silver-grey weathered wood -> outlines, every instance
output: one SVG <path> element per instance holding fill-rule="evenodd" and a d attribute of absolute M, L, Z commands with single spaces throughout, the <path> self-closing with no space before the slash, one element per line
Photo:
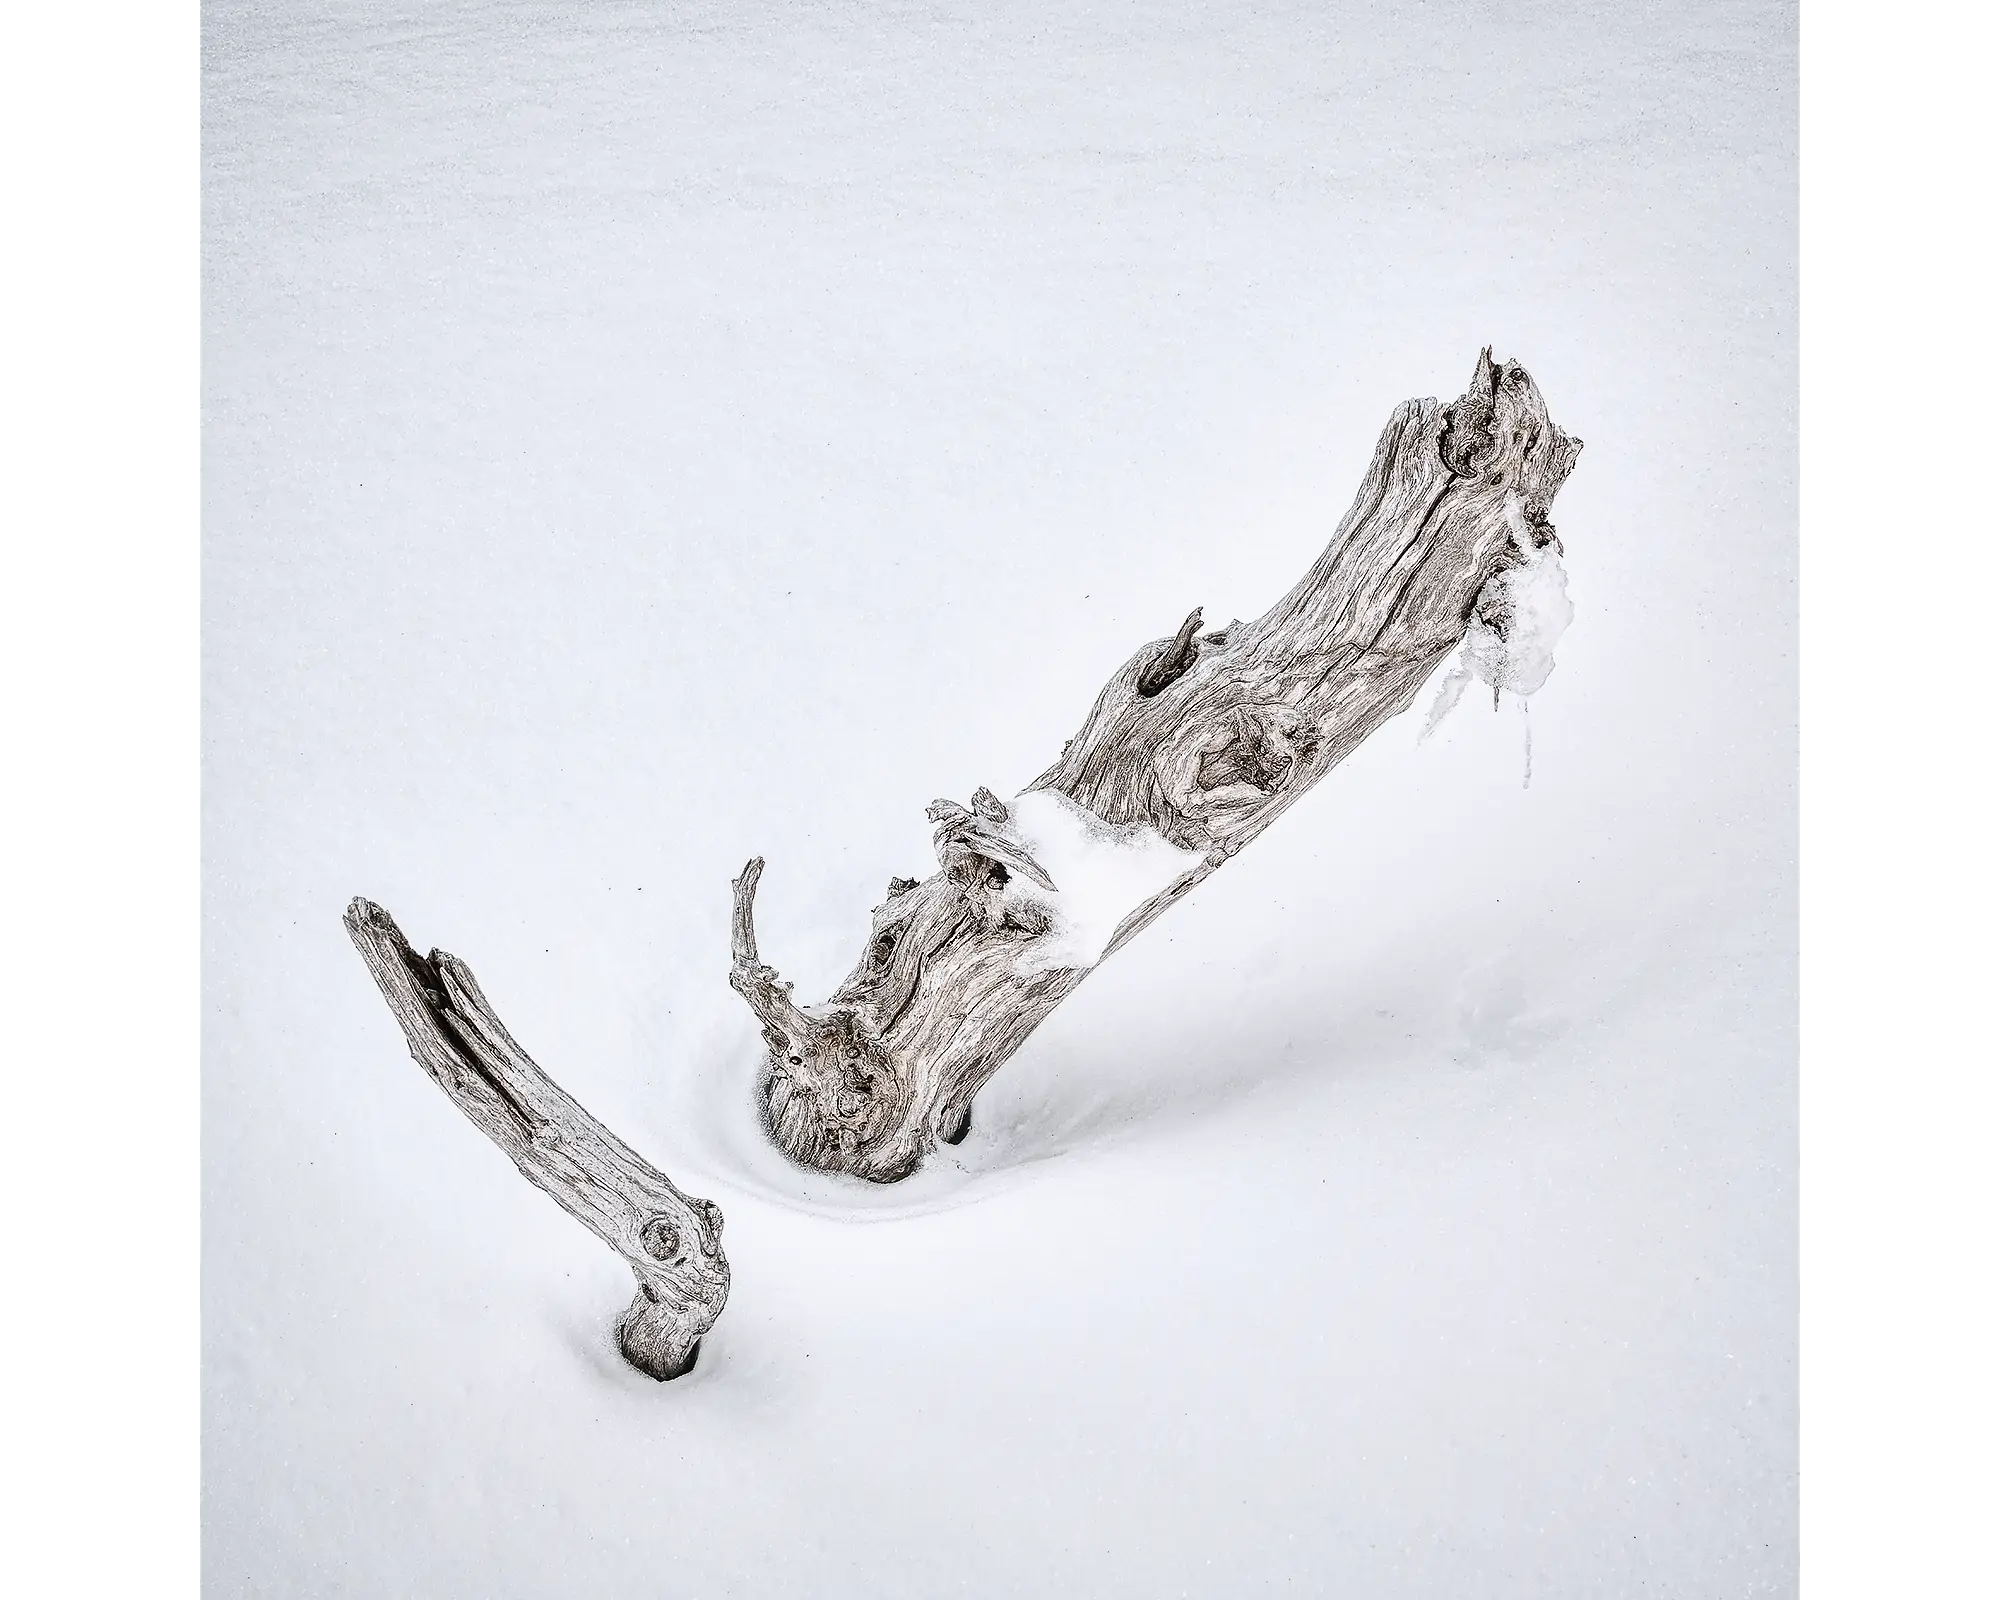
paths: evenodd
<path fill-rule="evenodd" d="M 720 1241 L 723 1219 L 714 1203 L 688 1196 L 591 1116 L 545 1074 L 508 1033 L 463 962 L 438 950 L 419 958 L 383 908 L 357 897 L 345 913 L 344 925 L 404 1032 L 412 1056 L 476 1127 L 504 1151 L 522 1173 L 629 1263 L 639 1288 L 617 1326 L 618 1345 L 629 1363 L 658 1380 L 674 1379 L 694 1367 L 702 1338 L 721 1314 L 731 1279 Z"/>
<path fill-rule="evenodd" d="M 1307 575 L 1261 618 L 1204 634 L 1197 609 L 1171 638 L 1145 644 L 1115 675 L 1058 761 L 1023 792 L 1051 791 L 1072 801 L 1109 847 L 1136 839 L 1162 840 L 1196 854 L 1173 881 L 1133 906 L 1097 955 L 1050 963 L 1065 912 L 1063 894 L 1024 838 L 1017 809 L 981 788 L 968 806 L 940 799 L 929 808 L 940 869 L 924 880 L 892 879 L 858 964 L 825 1005 L 801 1006 L 758 954 L 752 913 L 762 858 L 735 880 L 732 983 L 759 1019 L 768 1053 L 760 1089 L 773 1139 L 803 1165 L 889 1183 L 909 1175 L 938 1144 L 964 1138 L 974 1095 L 1088 972 L 1241 849 L 1387 719 L 1403 711 L 1477 616 L 1504 640 L 1509 588 L 1492 580 L 1556 539 L 1547 514 L 1581 447 L 1551 423 L 1538 388 L 1516 363 L 1496 364 L 1482 351 L 1469 392 L 1448 406 L 1426 399 L 1399 406 L 1382 435 L 1356 501 Z"/>

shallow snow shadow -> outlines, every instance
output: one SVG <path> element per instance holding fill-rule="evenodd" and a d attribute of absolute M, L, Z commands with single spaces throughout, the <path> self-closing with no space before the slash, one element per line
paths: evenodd
<path fill-rule="evenodd" d="M 867 1223 L 919 1216 L 980 1203 L 1031 1179 L 1043 1163 L 1220 1115 L 1253 1094 L 1290 1080 L 1321 1079 L 1378 1058 L 1381 1051 L 1353 1030 L 1337 1040 L 1307 1035 L 1279 1037 L 1276 1029 L 1268 1039 L 1239 1041 L 1226 1060 L 1194 1054 L 1164 1061 L 1156 1054 L 1125 1048 L 1112 1051 L 1058 1038 L 1010 1062 L 974 1103 L 971 1132 L 961 1145 L 940 1147 L 913 1176 L 888 1186 L 796 1166 L 765 1133 L 751 1086 L 762 1059 L 758 1051 L 678 1079 L 668 1167 L 727 1208 L 742 1195 L 826 1220 Z"/>
<path fill-rule="evenodd" d="M 974 1108 L 973 1135 L 964 1147 L 969 1158 L 1000 1165 L 1029 1165 L 1157 1133 L 1167 1134 L 1223 1115 L 1252 1096 L 1353 1075 L 1390 1057 L 1407 1057 L 1413 1044 L 1390 1034 L 1391 1017 L 1372 1015 L 1352 1025 L 1328 1030 L 1324 1014 L 1315 1014 L 1288 1028 L 1284 1018 L 1272 1018 L 1254 1032 L 1217 1046 L 1198 1044 L 1184 1053 L 1088 1046 L 1052 1039 L 1045 1050 L 1016 1062 L 981 1095 Z"/>
<path fill-rule="evenodd" d="M 767 1302 L 761 1316 L 729 1312 L 704 1338 L 693 1370 L 664 1383 L 637 1370 L 624 1359 L 616 1344 L 616 1318 L 629 1294 L 630 1277 L 615 1266 L 596 1264 L 555 1298 L 544 1314 L 545 1328 L 571 1358 L 571 1367 L 595 1392 L 625 1408 L 655 1399 L 679 1412 L 693 1402 L 727 1410 L 735 1427 L 757 1427 L 793 1416 L 806 1391 L 796 1355 L 803 1332 L 797 1327 L 784 1325 L 782 1308 L 774 1317 Z"/>
<path fill-rule="evenodd" d="M 767 1135 L 753 1089 L 764 1060 L 761 1048 L 751 1044 L 739 1051 L 720 1053 L 697 1070 L 677 1074 L 672 1084 L 666 1149 L 669 1171 L 687 1171 L 694 1186 L 715 1185 L 792 1210 L 832 1220 L 860 1222 L 889 1220 L 955 1208 L 995 1194 L 1014 1180 L 1005 1166 L 982 1161 L 976 1135 L 961 1146 L 940 1148 L 913 1176 L 891 1186 L 799 1167 Z M 714 1193 L 726 1216 L 732 1194 Z"/>
<path fill-rule="evenodd" d="M 1478 1070 L 1505 1062 L 1530 1062 L 1570 1032 L 1574 1020 L 1559 1008 L 1535 1002 L 1533 976 L 1517 959 L 1503 953 L 1417 983 L 1382 984 L 1369 974 L 1345 998 L 1263 1011 L 1248 1028 L 1232 1030 L 1226 1037 L 1146 1041 L 1143 1047 L 1117 1048 L 1065 1036 L 1054 1021 L 1045 1039 L 1033 1041 L 977 1099 L 964 1157 L 980 1169 L 1026 1167 L 1075 1152 L 1182 1129 L 1221 1116 L 1254 1096 L 1304 1094 L 1313 1086 L 1344 1079 Z"/>
<path fill-rule="evenodd" d="M 1292 1006 L 1257 1007 L 1249 1024 L 1112 1040 L 1087 1025 L 1081 1036 L 1055 1017 L 975 1100 L 968 1139 L 937 1151 L 910 1179 L 888 1186 L 797 1167 L 764 1132 L 753 1089 L 763 1058 L 755 1043 L 716 1052 L 701 1068 L 674 1074 L 662 1126 L 668 1170 L 727 1207 L 733 1195 L 752 1196 L 796 1212 L 847 1222 L 888 1221 L 976 1204 L 1031 1178 L 1046 1161 L 1144 1138 L 1172 1136 L 1258 1096 L 1298 1094 L 1331 1080 L 1475 1070 L 1501 1062 L 1529 1062 L 1565 1034 L 1573 1022 L 1558 1010 L 1534 1004 L 1532 975 L 1506 953 L 1389 984 L 1379 972 L 1357 975 L 1350 994 Z"/>

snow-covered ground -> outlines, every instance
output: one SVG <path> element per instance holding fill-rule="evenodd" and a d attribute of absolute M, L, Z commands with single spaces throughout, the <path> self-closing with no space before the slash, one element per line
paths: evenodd
<path fill-rule="evenodd" d="M 1785 5 L 300 5 L 216 3 L 207 15 L 206 1567 L 214 1596 L 1559 1596 L 1783 1594 L 1796 1587 L 1793 15 Z M 1419 746 L 1428 693 L 1222 872 L 1091 978 L 979 1099 L 972 1138 L 906 1186 L 864 1190 L 795 1172 L 757 1142 L 747 1104 L 756 1028 L 727 985 L 729 877 L 763 852 L 762 950 L 814 1000 L 847 969 L 889 875 L 928 869 L 928 800 L 1016 790 L 1052 760 L 1116 665 L 1200 603 L 1213 623 L 1257 615 L 1318 553 L 1396 402 L 1460 392 L 1484 343 L 1525 362 L 1585 454 L 1554 508 L 1575 616 L 1532 703 L 1534 782 L 1523 790 L 1523 714 L 1478 688 Z M 622 1367 L 608 1340 L 630 1276 L 496 1154 L 419 1073 L 339 924 L 356 892 L 468 961 L 522 1042 L 597 1114 L 725 1212 L 735 1293 L 692 1378 L 661 1387 Z"/>

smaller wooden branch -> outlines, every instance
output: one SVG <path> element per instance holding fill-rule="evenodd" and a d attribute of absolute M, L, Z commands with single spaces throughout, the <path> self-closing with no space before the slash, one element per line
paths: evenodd
<path fill-rule="evenodd" d="M 713 1202 L 689 1197 L 561 1090 L 513 1039 L 484 996 L 469 968 L 445 952 L 418 957 L 386 910 L 358 897 L 344 915 L 345 927 L 406 1036 L 412 1057 L 484 1135 L 506 1153 L 521 1173 L 629 1263 L 639 1288 L 616 1328 L 620 1350 L 632 1365 L 660 1381 L 680 1376 L 694 1367 L 702 1337 L 715 1323 L 727 1299 L 731 1276 L 719 1241 L 724 1218 Z"/>

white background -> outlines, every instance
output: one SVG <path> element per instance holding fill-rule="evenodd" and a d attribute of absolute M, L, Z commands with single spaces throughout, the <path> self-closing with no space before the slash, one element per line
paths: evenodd
<path fill-rule="evenodd" d="M 529 182 L 510 195 L 546 232 L 477 246 L 478 161 L 524 136 L 489 82 L 460 105 L 460 169 L 415 149 L 358 178 L 299 132 L 371 121 L 313 104 L 372 91 L 317 34 L 245 126 L 234 218 L 211 82 L 210 345 L 209 1562 L 218 1592 L 559 1592 L 634 1571 L 650 1592 L 827 1592 L 861 1571 L 879 1588 L 1226 1590 L 1341 1577 L 1349 1592 L 1606 1592 L 1709 1570 L 1784 1587 L 1789 1357 L 1789 654 L 1789 434 L 1786 77 L 1736 74 L 1704 109 L 1605 139 L 1615 183 L 1547 127 L 1549 171 L 1462 149 L 1496 90 L 1542 60 L 1517 15 L 1512 57 L 1478 35 L 1479 72 L 1403 84 L 1408 118 L 1256 118 L 1260 141 L 1221 150 L 1274 182 L 1206 185 L 1181 151 L 1121 231 L 1054 238 L 1072 293 L 1042 295 L 1023 240 L 943 294 L 925 241 L 1040 190 L 919 127 L 911 166 L 951 204 L 864 234 L 893 295 L 839 254 L 840 220 L 775 277 L 755 206 L 722 206 L 742 248 L 711 284 L 734 308 L 673 374 L 639 318 L 571 369 L 575 284 L 507 273 L 533 243 L 568 251 L 597 308 L 655 292 L 618 217 Z M 1460 715 L 1420 752 L 1393 726 L 1262 845 L 1088 987 L 984 1099 L 964 1181 L 922 1220 L 849 1225 L 783 1208 L 699 1119 L 667 1119 L 671 1084 L 715 1078 L 735 1047 L 715 961 L 718 885 L 752 844 L 773 854 L 770 943 L 806 987 L 822 987 L 879 878 L 920 842 L 923 797 L 1028 777 L 1129 644 L 1170 624 L 1191 585 L 1217 616 L 1260 606 L 1324 535 L 1391 400 L 1463 382 L 1455 323 L 1485 321 L 1591 445 L 1558 510 L 1583 614 L 1536 712 L 1537 785 L 1519 794 L 1515 721 Z M 472 959 L 529 1045 L 602 1113 L 729 1205 L 739 1294 L 696 1379 L 653 1390 L 602 1359 L 618 1268 L 483 1149 L 408 1065 L 331 922 L 356 886 Z M 1087 170 L 1121 153 L 1040 108 L 983 45 L 956 78 Z M 405 487 L 363 527 L 326 509 L 358 439 Z M 1696 182 L 1648 194 L 1648 172 L 1723 153 L 1746 231 L 1724 240 Z M 913 210 L 859 137 L 826 181 L 879 223 Z M 1280 93 L 1316 42 L 1335 83 L 1345 55 L 1322 35 L 1266 52 L 1202 50 Z M 313 213 L 314 178 L 373 196 L 377 238 Z M 1283 189 L 1348 162 L 1337 227 Z M 1411 225 L 1443 237 L 1399 282 L 1371 258 Z M 701 406 L 733 385 L 773 396 L 732 431 Z M 1407 207 L 1368 171 L 1386 144 L 1419 173 Z M 1674 1445 L 1706 1452 L 1689 1467 L 1669 1513 L 1659 1470 Z M 1747 1428 L 1730 1403 L 1775 1376 L 1777 1408 Z M 1595 226 L 1596 250 L 1555 248 L 1556 210 Z M 687 526 L 762 531 L 706 560 Z M 846 267 L 841 304 L 815 309 L 800 286 Z M 906 75 L 918 102 L 953 98 L 943 70 Z M 1184 329 L 1125 283 L 1194 302 Z M 1726 337 L 1742 304 L 1770 312 L 1758 338 Z M 1683 18 L 1645 62 L 1693 53 Z M 1470 251 L 1517 212 L 1484 277 Z M 1595 308 L 1590 340 L 1556 310 L 1565 296 Z M 1256 273 L 1274 274 L 1284 315 L 1259 313 Z M 757 160 L 711 148 L 743 193 Z M 761 158 L 783 188 L 784 119 Z M 1058 111 L 1103 115 L 1088 81 Z M 633 49 L 590 82 L 645 72 Z M 1593 113 L 1645 121 L 1629 93 Z M 1614 374 L 1620 337 L 1648 370 Z M 550 461 L 510 461 L 515 433 Z"/>
<path fill-rule="evenodd" d="M 1784 13 L 1380 12 L 691 10 L 490 5 L 440 14 L 217 7 L 207 27 L 205 1568 L 214 1594 L 777 1594 L 1247 1593 L 1332 1582 L 1361 1595 L 1782 1591 L 1794 1565 L 1792 89 Z M 1396 401 L 1461 388 L 1484 341 L 1528 362 L 1586 455 L 1557 509 L 1581 614 L 1536 713 L 1539 784 L 1524 791 L 1522 715 L 1468 709 L 1427 749 L 1399 722 L 1190 909 L 1092 983 L 981 1098 L 973 1142 L 921 1186 L 848 1195 L 758 1160 L 747 1104 L 756 1029 L 722 977 L 727 879 L 753 850 L 770 856 L 762 947 L 813 995 L 837 981 L 890 874 L 924 867 L 927 799 L 1032 779 L 1124 656 L 1200 601 L 1222 622 L 1275 600 L 1324 543 Z M 693 1381 L 662 1390 L 624 1371 L 605 1344 L 624 1268 L 510 1172 L 414 1070 L 337 922 L 355 891 L 472 961 L 512 1026 L 574 1093 L 727 1214 L 736 1293 Z"/>

